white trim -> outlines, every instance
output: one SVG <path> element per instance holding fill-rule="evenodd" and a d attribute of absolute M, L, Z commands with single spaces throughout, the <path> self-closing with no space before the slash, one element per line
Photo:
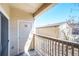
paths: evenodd
<path fill-rule="evenodd" d="M 8 41 L 9 39 L 8 48 L 8 56 L 10 56 L 10 20 L 8 20 Z"/>
<path fill-rule="evenodd" d="M 17 19 L 17 36 L 18 48 L 18 55 L 19 53 L 19 23 Z"/>
<path fill-rule="evenodd" d="M 17 34 L 18 46 L 18 55 L 19 53 L 19 23 L 22 22 L 33 22 L 33 20 L 17 20 Z"/>

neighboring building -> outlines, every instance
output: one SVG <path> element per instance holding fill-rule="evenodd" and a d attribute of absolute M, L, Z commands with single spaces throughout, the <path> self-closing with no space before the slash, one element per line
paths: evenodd
<path fill-rule="evenodd" d="M 54 38 L 57 38 L 67 40 L 73 40 L 78 41 L 79 37 L 79 24 L 77 23 L 63 22 L 59 23 L 58 23 L 45 26 L 37 28 L 36 33 L 42 35 Z"/>
<path fill-rule="evenodd" d="M 51 24 L 46 26 L 40 27 L 37 28 L 36 33 L 42 35 L 49 37 L 55 38 L 59 38 L 59 26 L 65 22 L 63 22 L 61 23 Z"/>
<path fill-rule="evenodd" d="M 72 40 L 78 41 L 79 37 L 79 24 L 77 23 L 71 23 L 67 22 L 59 26 L 60 30 L 60 37 L 61 39 Z"/>

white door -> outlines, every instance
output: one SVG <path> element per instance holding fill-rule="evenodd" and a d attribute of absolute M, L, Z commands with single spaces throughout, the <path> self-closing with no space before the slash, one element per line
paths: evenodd
<path fill-rule="evenodd" d="M 34 22 L 30 21 L 18 21 L 18 43 L 19 53 L 20 53 L 24 52 L 24 47 L 29 36 L 30 32 L 32 28 L 32 23 Z"/>

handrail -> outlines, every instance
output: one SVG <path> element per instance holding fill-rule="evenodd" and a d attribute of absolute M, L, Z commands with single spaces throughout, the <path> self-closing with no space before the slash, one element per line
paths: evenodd
<path fill-rule="evenodd" d="M 44 38 L 51 40 L 62 43 L 70 45 L 72 45 L 76 48 L 79 48 L 79 43 L 71 41 L 63 40 L 53 38 L 42 35 L 38 34 L 34 34 L 37 36 Z"/>
<path fill-rule="evenodd" d="M 54 38 L 42 35 L 38 34 L 34 34 L 34 36 L 36 41 L 36 45 L 38 45 L 34 48 L 36 48 L 43 54 L 41 55 L 46 55 L 46 52 L 48 56 L 52 56 L 53 55 L 58 56 L 56 55 L 60 56 L 58 55 L 62 54 L 63 57 L 63 55 L 67 56 L 71 54 L 72 56 L 77 55 L 75 53 L 76 51 L 78 56 L 79 54 L 79 43 L 71 41 L 63 40 L 58 39 L 60 38 Z M 75 50 L 76 47 L 77 50 Z M 68 51 L 71 50 L 71 52 Z M 44 39 L 43 40 L 43 38 L 44 38 Z M 58 52 L 57 53 L 57 51 L 58 51 Z M 61 53 L 61 52 L 62 52 L 63 53 Z"/>

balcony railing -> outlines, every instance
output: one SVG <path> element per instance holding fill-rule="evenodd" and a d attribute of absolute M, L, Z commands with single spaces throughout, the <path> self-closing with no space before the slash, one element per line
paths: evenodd
<path fill-rule="evenodd" d="M 44 36 L 36 34 L 34 34 L 35 40 L 35 49 L 41 53 L 41 55 L 46 56 L 79 56 L 79 44 L 78 43 L 65 40 L 56 39 Z"/>

